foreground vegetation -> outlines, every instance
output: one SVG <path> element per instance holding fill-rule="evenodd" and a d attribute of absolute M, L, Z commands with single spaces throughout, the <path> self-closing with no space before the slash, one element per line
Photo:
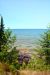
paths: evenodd
<path fill-rule="evenodd" d="M 34 50 L 33 56 L 32 54 L 30 58 L 27 54 L 27 56 L 25 55 L 26 56 L 20 55 L 19 57 L 19 51 L 17 50 L 15 45 L 14 44 L 16 40 L 16 38 L 12 33 L 10 29 L 5 30 L 4 27 L 3 21 L 3 17 L 1 16 L 0 32 L 0 73 L 2 71 L 6 71 L 10 72 L 10 71 L 14 72 L 14 71 L 27 69 L 32 70 L 42 70 L 40 71 L 44 70 L 42 71 L 46 70 L 50 70 L 50 28 L 47 28 L 49 29 L 45 32 L 44 33 L 41 37 L 41 40 L 40 38 L 39 43 L 40 47 L 39 47 L 35 49 Z"/>

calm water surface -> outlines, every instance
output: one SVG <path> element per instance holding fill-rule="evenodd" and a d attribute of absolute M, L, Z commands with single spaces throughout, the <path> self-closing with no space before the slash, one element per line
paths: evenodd
<path fill-rule="evenodd" d="M 28 48 L 32 49 L 37 46 L 38 40 L 40 38 L 41 34 L 42 34 L 47 30 L 45 29 L 12 29 L 12 32 L 16 35 L 17 39 L 16 44 L 17 48 Z"/>

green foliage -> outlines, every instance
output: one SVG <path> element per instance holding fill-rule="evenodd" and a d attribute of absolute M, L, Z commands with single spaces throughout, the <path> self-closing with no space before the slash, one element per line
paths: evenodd
<path fill-rule="evenodd" d="M 35 51 L 34 52 L 32 56 L 30 63 L 28 64 L 28 68 L 35 70 L 50 70 L 50 30 L 49 27 L 46 31 L 45 33 L 44 31 L 44 33 L 41 37 L 38 43 L 39 43 L 39 47 L 37 47 L 36 49 L 32 49 Z"/>
<path fill-rule="evenodd" d="M 25 68 L 29 69 L 38 70 L 50 70 L 50 29 L 49 29 L 45 32 L 44 33 L 41 37 L 41 38 L 39 42 L 40 46 L 40 49 L 39 47 L 36 49 L 34 49 L 34 54 L 32 55 L 30 60 L 28 64 L 27 65 L 24 61 L 22 64 L 19 64 L 18 60 L 18 56 L 19 52 L 16 48 L 15 44 L 16 38 L 12 33 L 12 31 L 10 29 L 4 30 L 3 17 L 1 17 L 0 31 L 0 62 L 3 63 L 7 63 L 5 64 L 9 65 L 10 72 L 11 71 L 15 71 L 21 69 L 25 69 Z"/>
<path fill-rule="evenodd" d="M 19 68 L 13 64 L 14 64 L 16 63 L 16 64 L 19 64 L 17 63 L 18 60 L 17 60 L 18 59 L 18 53 L 20 52 L 18 50 L 17 51 L 15 46 L 16 36 L 12 34 L 12 31 L 9 29 L 4 30 L 3 17 L 1 17 L 1 25 L 0 25 L 0 62 L 6 63 L 5 63 L 10 65 L 10 67 L 12 67 L 12 69 L 15 69 L 16 68 L 16 69 Z M 11 69 L 11 68 L 10 69 Z"/>
<path fill-rule="evenodd" d="M 40 39 L 40 44 L 42 48 L 43 52 L 44 53 L 42 53 L 45 59 L 45 61 L 46 65 L 50 64 L 50 38 L 49 40 L 50 34 L 50 29 L 48 29 L 44 34 L 42 37 L 41 41 Z"/>
<path fill-rule="evenodd" d="M 1 15 L 1 19 L 0 30 L 0 52 L 2 47 L 2 46 L 4 43 L 4 38 L 3 40 L 4 36 L 4 26 L 3 21 L 3 17 Z"/>
<path fill-rule="evenodd" d="M 44 32 L 44 34 L 41 36 L 41 39 L 39 40 L 40 47 L 37 48 L 33 50 L 35 51 L 34 54 L 33 54 L 34 58 L 33 58 L 35 62 L 34 62 L 34 69 L 37 70 L 39 69 L 39 70 L 47 70 L 50 69 L 49 67 L 50 67 L 50 29 L 47 29 L 46 32 Z M 35 59 L 34 58 L 35 58 Z"/>

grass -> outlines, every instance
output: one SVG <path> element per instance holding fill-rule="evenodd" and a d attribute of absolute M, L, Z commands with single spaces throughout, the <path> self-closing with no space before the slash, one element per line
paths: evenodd
<path fill-rule="evenodd" d="M 19 70 L 15 72 L 10 72 L 12 71 L 9 72 L 5 71 L 4 68 L 5 67 L 7 66 L 2 66 L 5 64 L 0 63 L 0 75 L 50 75 L 50 71 L 44 70 L 45 71 L 35 70 L 36 71 L 32 70 L 27 70 L 29 69 L 25 70 L 27 69 L 23 70 Z"/>

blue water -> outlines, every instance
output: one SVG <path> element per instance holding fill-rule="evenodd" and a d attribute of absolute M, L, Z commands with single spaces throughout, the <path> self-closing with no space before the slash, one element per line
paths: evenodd
<path fill-rule="evenodd" d="M 26 35 L 32 35 L 30 36 L 34 35 L 38 36 L 39 35 L 46 31 L 46 29 L 12 29 L 13 33 L 16 35 L 21 35 L 19 36 L 23 35 L 21 36 Z"/>
<path fill-rule="evenodd" d="M 21 47 L 19 48 L 23 48 L 27 47 L 32 48 L 36 46 L 37 42 L 40 37 L 40 35 L 44 33 L 46 30 L 47 29 L 12 29 L 12 32 L 16 35 L 17 39 L 16 44 L 18 48 Z"/>

